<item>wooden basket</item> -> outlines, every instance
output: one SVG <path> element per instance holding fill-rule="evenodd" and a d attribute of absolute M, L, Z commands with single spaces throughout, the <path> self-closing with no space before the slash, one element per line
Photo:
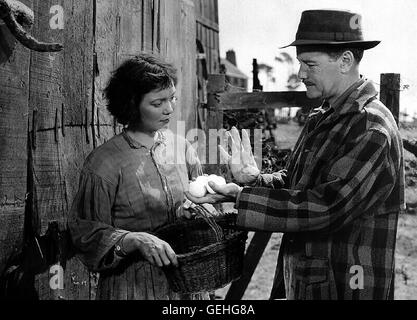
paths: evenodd
<path fill-rule="evenodd" d="M 163 227 L 156 232 L 157 236 L 169 243 L 177 255 L 178 267 L 170 266 L 163 268 L 173 291 L 181 293 L 195 293 L 215 290 L 221 288 L 240 277 L 242 272 L 243 262 L 247 232 L 236 230 L 236 214 L 229 214 L 213 217 L 202 206 L 195 206 L 194 210 L 199 217 L 192 220 L 179 220 L 172 224 Z"/>

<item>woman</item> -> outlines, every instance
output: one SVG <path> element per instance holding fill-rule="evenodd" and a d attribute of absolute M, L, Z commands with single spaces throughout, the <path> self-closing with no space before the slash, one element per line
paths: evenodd
<path fill-rule="evenodd" d="M 200 162 L 190 145 L 184 140 L 175 139 L 177 146 L 176 150 L 182 150 L 178 145 L 184 145 L 182 157 L 172 157 L 173 136 L 167 134 L 167 127 L 175 108 L 177 78 L 175 68 L 152 56 L 142 54 L 123 63 L 113 74 L 104 92 L 108 102 L 108 110 L 124 128 L 123 132 L 94 150 L 87 158 L 81 173 L 79 188 L 70 213 L 69 226 L 73 242 L 83 263 L 92 271 L 100 273 L 97 295 L 97 299 L 147 299 L 151 300 L 197 298 L 207 297 L 208 295 L 180 296 L 171 290 L 161 267 L 178 264 L 175 253 L 169 244 L 152 234 L 154 230 L 172 221 L 181 213 L 184 196 L 189 180 L 202 174 Z"/>

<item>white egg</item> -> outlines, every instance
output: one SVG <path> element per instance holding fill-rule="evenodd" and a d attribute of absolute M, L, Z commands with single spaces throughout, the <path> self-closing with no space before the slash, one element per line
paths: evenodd
<path fill-rule="evenodd" d="M 212 175 L 209 176 L 208 179 L 206 187 L 207 191 L 211 194 L 215 194 L 216 193 L 208 184 L 209 181 L 216 183 L 218 185 L 224 185 L 226 184 L 226 180 L 223 177 L 212 174 Z"/>
<path fill-rule="evenodd" d="M 195 182 L 197 182 L 203 185 L 206 185 L 208 181 L 208 176 L 206 175 L 202 175 L 204 176 L 200 176 L 196 178 Z"/>
<path fill-rule="evenodd" d="M 197 198 L 203 197 L 205 196 L 207 191 L 205 185 L 201 183 L 196 180 L 196 181 L 191 182 L 189 185 L 189 193 L 193 196 Z"/>

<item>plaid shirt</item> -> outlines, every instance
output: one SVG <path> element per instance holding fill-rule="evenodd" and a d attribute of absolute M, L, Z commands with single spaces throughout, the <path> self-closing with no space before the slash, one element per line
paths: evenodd
<path fill-rule="evenodd" d="M 284 233 L 282 240 L 271 298 L 304 299 L 388 299 L 393 290 L 394 260 L 398 214 L 404 207 L 404 175 L 402 142 L 398 128 L 390 111 L 376 98 L 377 93 L 371 82 L 362 79 L 349 89 L 328 109 L 319 108 L 312 111 L 300 136 L 287 166 L 289 179 L 285 188 L 277 188 L 277 182 L 269 175 L 261 179 L 260 187 L 245 187 L 240 194 L 236 205 L 239 211 L 238 224 L 246 229 Z"/>

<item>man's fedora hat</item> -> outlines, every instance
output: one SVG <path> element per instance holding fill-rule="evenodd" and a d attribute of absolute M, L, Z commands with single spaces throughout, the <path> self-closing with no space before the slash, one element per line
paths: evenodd
<path fill-rule="evenodd" d="M 333 46 L 331 45 L 358 47 L 366 50 L 374 47 L 380 43 L 380 41 L 364 41 L 362 32 L 361 15 L 349 11 L 329 10 L 308 10 L 303 12 L 301 18 L 296 36 L 296 40 L 289 45 L 281 48 L 292 46 L 322 45 Z"/>

